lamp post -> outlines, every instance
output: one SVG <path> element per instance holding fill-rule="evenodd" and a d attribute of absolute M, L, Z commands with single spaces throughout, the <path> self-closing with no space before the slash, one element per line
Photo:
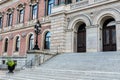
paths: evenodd
<path fill-rule="evenodd" d="M 38 20 L 34 27 L 34 29 L 36 36 L 36 40 L 35 45 L 33 49 L 34 50 L 39 50 L 40 48 L 38 46 L 38 35 L 40 34 L 41 30 L 41 25 L 39 21 L 40 20 Z"/>

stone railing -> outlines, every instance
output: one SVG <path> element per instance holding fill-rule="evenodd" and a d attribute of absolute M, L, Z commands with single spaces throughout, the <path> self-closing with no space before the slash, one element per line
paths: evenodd
<path fill-rule="evenodd" d="M 83 7 L 89 4 L 89 0 L 82 0 L 84 1 L 80 1 L 72 4 L 70 6 L 71 9 L 75 9 L 78 8 Z"/>

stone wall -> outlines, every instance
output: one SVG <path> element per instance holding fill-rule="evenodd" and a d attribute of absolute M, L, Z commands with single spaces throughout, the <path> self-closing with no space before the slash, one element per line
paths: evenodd
<path fill-rule="evenodd" d="M 89 0 L 89 3 L 83 6 L 76 6 L 81 3 L 81 2 L 70 4 L 72 5 L 61 5 L 67 8 L 61 9 L 61 11 L 55 10 L 59 8 L 59 6 L 53 8 L 55 9 L 52 9 L 57 11 L 53 11 L 53 13 L 51 17 L 51 30 L 52 34 L 51 41 L 51 51 L 55 52 L 59 52 L 63 47 L 63 51 L 60 52 L 76 52 L 77 50 L 77 44 L 76 39 L 77 39 L 76 35 L 77 31 L 76 26 L 77 28 L 76 23 L 79 22 L 84 22 L 86 25 L 86 51 L 89 52 L 97 52 L 102 51 L 102 46 L 103 48 L 102 41 L 102 29 L 103 19 L 108 17 L 109 16 L 115 19 L 116 23 L 116 35 L 117 51 L 119 51 L 120 50 L 119 43 L 120 42 L 119 37 L 119 30 L 120 12 L 120 5 L 118 0 L 109 1 L 105 0 L 97 1 L 97 0 L 94 2 Z M 70 8 L 67 7 L 70 6 Z"/>

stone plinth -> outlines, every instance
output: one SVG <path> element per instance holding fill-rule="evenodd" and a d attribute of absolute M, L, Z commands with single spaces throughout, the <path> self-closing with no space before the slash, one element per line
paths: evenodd
<path fill-rule="evenodd" d="M 32 62 L 32 66 L 37 66 L 43 63 L 55 55 L 55 54 L 50 53 L 48 52 L 37 50 L 31 50 L 27 52 L 27 62 L 31 62 L 30 61 Z"/>

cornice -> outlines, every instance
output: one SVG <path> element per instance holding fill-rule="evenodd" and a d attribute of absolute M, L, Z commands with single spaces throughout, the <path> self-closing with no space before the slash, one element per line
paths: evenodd
<path fill-rule="evenodd" d="M 120 0 L 107 0 L 103 2 L 99 2 L 92 4 L 88 4 L 82 7 L 78 7 L 73 9 L 71 9 L 65 13 L 67 13 L 67 14 L 80 11 L 90 9 L 92 8 L 101 6 L 106 5 L 111 3 L 112 4 L 116 2 L 119 2 Z M 72 5 L 71 3 L 70 7 Z"/>

